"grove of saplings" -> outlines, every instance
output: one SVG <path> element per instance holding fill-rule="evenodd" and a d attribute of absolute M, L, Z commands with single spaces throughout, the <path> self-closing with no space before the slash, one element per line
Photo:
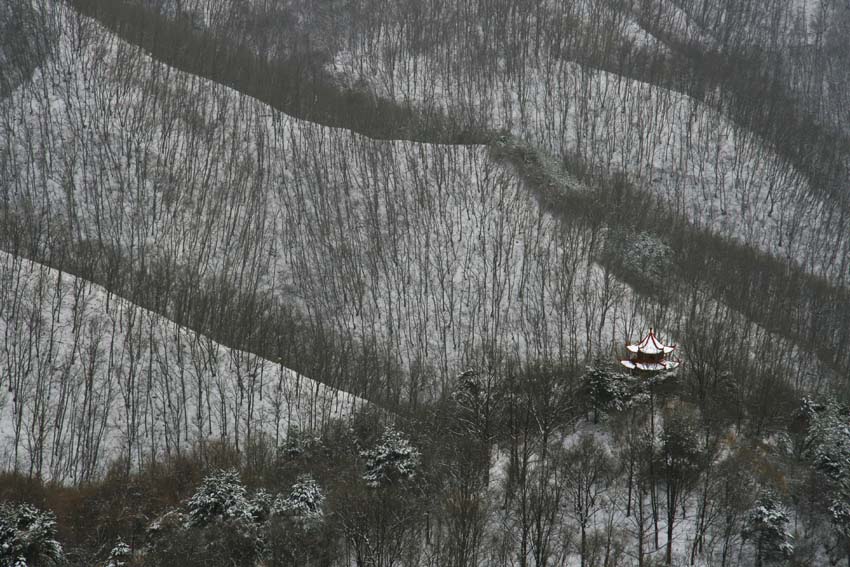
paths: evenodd
<path fill-rule="evenodd" d="M 839 0 L 526 0 L 127 0 L 13 0 L 0 7 L 0 325 L 0 566 L 455 566 L 850 565 L 850 198 L 850 9 Z M 652 324 L 678 345 L 679 370 L 653 375 L 624 374 L 616 359 Z M 284 366 L 319 382 L 285 391 Z M 282 368 L 277 379 L 260 372 L 267 360 Z"/>

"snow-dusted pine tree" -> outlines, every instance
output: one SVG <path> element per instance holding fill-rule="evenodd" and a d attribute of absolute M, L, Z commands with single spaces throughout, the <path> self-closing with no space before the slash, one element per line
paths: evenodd
<path fill-rule="evenodd" d="M 850 482 L 850 420 L 846 410 L 834 402 L 830 402 L 820 407 L 820 411 L 810 411 L 810 425 L 807 440 L 807 444 L 811 451 L 814 464 L 818 470 L 829 478 L 832 482 L 847 486 Z"/>
<path fill-rule="evenodd" d="M 850 498 L 850 417 L 846 408 L 832 400 L 822 404 L 815 402 L 809 398 L 803 398 L 799 414 L 806 419 L 809 425 L 806 440 L 806 448 L 816 471 L 822 475 L 822 487 L 829 492 L 830 505 L 827 511 L 833 526 L 844 540 L 846 546 L 850 551 L 850 507 L 847 503 Z"/>
<path fill-rule="evenodd" d="M 843 494 L 838 498 L 833 498 L 833 502 L 829 509 L 830 518 L 834 527 L 846 540 L 850 540 L 850 503 L 850 495 Z"/>
<path fill-rule="evenodd" d="M 299 476 L 296 483 L 292 486 L 288 495 L 277 502 L 275 508 L 275 513 L 284 514 L 291 516 L 296 519 L 306 521 L 316 521 L 321 520 L 323 513 L 322 507 L 326 498 L 320 486 L 310 474 Z"/>
<path fill-rule="evenodd" d="M 253 520 L 251 503 L 237 471 L 230 470 L 217 472 L 205 477 L 193 496 L 187 501 L 188 515 L 187 526 L 192 527 L 203 527 L 217 520 L 243 520 L 249 522 Z"/>
<path fill-rule="evenodd" d="M 452 398 L 460 410 L 458 414 L 458 420 L 463 429 L 463 434 L 470 434 L 484 443 L 488 444 L 492 441 L 494 415 L 499 411 L 503 404 L 503 397 L 500 391 L 501 386 L 499 380 L 491 374 L 483 374 L 475 370 L 469 370 L 459 374 Z"/>
<path fill-rule="evenodd" d="M 264 494 L 249 496 L 236 471 L 218 471 L 205 477 L 193 495 L 185 504 L 185 511 L 171 510 L 159 518 L 149 527 L 150 543 L 145 551 L 146 560 L 155 565 L 183 565 L 187 564 L 198 565 L 211 563 L 247 567 L 254 566 L 265 545 L 261 528 L 268 516 L 263 517 L 268 506 L 268 497 Z"/>
<path fill-rule="evenodd" d="M 697 427 L 696 416 L 691 412 L 681 408 L 665 414 L 663 429 L 660 436 L 660 445 L 658 449 L 656 471 L 660 472 L 664 482 L 667 504 L 666 510 L 667 540 L 665 555 L 667 565 L 671 564 L 673 556 L 673 542 L 678 510 L 682 502 L 686 500 L 698 479 L 704 462 L 704 456 Z"/>
<path fill-rule="evenodd" d="M 366 471 L 363 476 L 370 487 L 377 487 L 411 479 L 415 476 L 416 471 L 420 458 L 420 453 L 402 434 L 391 427 L 387 427 L 377 445 L 370 449 L 364 451 L 360 454 L 366 461 Z"/>
<path fill-rule="evenodd" d="M 250 499 L 250 512 L 253 519 L 256 523 L 264 523 L 274 512 L 276 503 L 280 496 L 276 496 L 264 489 L 260 488 L 256 492 Z"/>
<path fill-rule="evenodd" d="M 789 519 L 787 515 L 781 508 L 775 496 L 769 493 L 765 493 L 759 498 L 754 509 L 750 511 L 742 531 L 743 540 L 750 542 L 755 552 L 755 563 L 756 567 L 778 563 L 790 557 L 793 552 L 792 537 L 787 530 Z"/>
<path fill-rule="evenodd" d="M 109 560 L 106 567 L 125 567 L 132 558 L 132 551 L 129 546 L 124 541 L 119 538 L 110 553 Z"/>
<path fill-rule="evenodd" d="M 19 504 L 1 503 L 0 508 L 0 565 L 28 566 L 26 565 L 59 563 L 63 557 L 62 547 L 56 539 L 57 529 L 55 515 L 49 511 L 44 511 L 27 504 Z"/>

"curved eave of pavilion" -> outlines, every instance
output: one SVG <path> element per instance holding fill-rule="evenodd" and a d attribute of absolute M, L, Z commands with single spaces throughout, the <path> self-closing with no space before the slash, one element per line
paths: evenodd
<path fill-rule="evenodd" d="M 648 354 L 652 355 L 661 353 L 666 354 L 670 354 L 675 350 L 675 346 L 662 345 L 660 349 L 653 345 L 645 348 L 640 345 L 627 345 L 626 348 L 629 352 L 636 354 L 640 353 L 643 354 Z"/>
<path fill-rule="evenodd" d="M 650 372 L 657 371 L 673 370 L 681 364 L 677 361 L 664 361 L 657 363 L 648 363 L 636 362 L 629 360 L 621 360 L 620 363 L 626 368 L 631 370 L 650 371 Z"/>

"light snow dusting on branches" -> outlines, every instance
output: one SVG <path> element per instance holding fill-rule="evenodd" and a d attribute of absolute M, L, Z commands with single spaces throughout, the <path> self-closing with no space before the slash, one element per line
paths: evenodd
<path fill-rule="evenodd" d="M 415 475 L 420 458 L 420 453 L 402 434 L 391 427 L 388 427 L 375 447 L 362 452 L 361 456 L 366 460 L 366 471 L 363 477 L 369 486 L 375 488 L 400 481 L 411 480 Z"/>
<path fill-rule="evenodd" d="M 220 471 L 204 478 L 202 484 L 188 502 L 189 516 L 187 525 L 191 527 L 203 527 L 216 520 L 223 520 L 228 521 L 235 520 L 252 521 L 251 507 L 245 487 L 241 483 L 238 472 L 232 471 Z"/>
<path fill-rule="evenodd" d="M 290 515 L 297 519 L 308 521 L 320 521 L 324 515 L 322 509 L 325 499 L 324 494 L 319 484 L 309 475 L 301 475 L 291 488 L 289 494 L 284 498 L 278 500 L 275 507 L 277 513 Z"/>
<path fill-rule="evenodd" d="M 44 565 L 57 564 L 63 560 L 63 548 L 57 540 L 57 528 L 55 515 L 49 511 L 44 511 L 27 504 L 18 504 L 2 503 L 0 507 L 0 565 L 13 565 L 17 567 L 25 567 L 31 565 Z"/>

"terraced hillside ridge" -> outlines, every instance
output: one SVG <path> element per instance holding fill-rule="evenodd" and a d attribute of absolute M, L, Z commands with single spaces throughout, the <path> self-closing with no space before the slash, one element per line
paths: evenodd
<path fill-rule="evenodd" d="M 841 93 L 843 57 L 818 59 L 848 41 L 850 17 L 837 0 L 584 0 L 557 2 L 409 0 L 14 0 L 0 9 L 0 31 L 14 29 L 21 43 L 0 42 L 0 385 L 0 565 L 247 567 L 307 566 L 462 567 L 825 565 L 850 567 L 850 431 L 850 289 L 847 285 L 850 148 Z M 672 372 L 624 373 L 627 345 L 651 332 L 671 348 Z"/>
<path fill-rule="evenodd" d="M 300 61 L 306 66 L 321 66 L 345 88 L 395 102 L 433 120 L 445 112 L 456 122 L 489 132 L 503 127 L 559 158 L 581 164 L 604 176 L 624 175 L 654 195 L 668 211 L 697 225 L 800 266 L 806 272 L 842 284 L 848 274 L 848 244 L 844 228 L 850 209 L 840 187 L 850 161 L 850 141 L 833 126 L 847 107 L 818 85 L 840 83 L 842 65 L 805 65 L 794 50 L 803 46 L 814 53 L 840 52 L 840 10 L 829 2 L 772 3 L 760 6 L 661 0 L 640 3 L 576 2 L 514 7 L 508 1 L 456 9 L 428 1 L 418 10 L 382 7 L 380 2 L 320 3 L 310 7 L 288 1 L 272 7 L 256 2 L 143 2 L 133 2 L 164 19 L 185 22 L 212 37 L 240 37 L 230 43 L 260 61 Z M 729 35 L 720 37 L 711 30 L 729 20 Z M 243 80 L 238 88 L 248 89 L 252 83 Z"/>
<path fill-rule="evenodd" d="M 565 106 L 571 118 L 558 127 L 577 140 L 606 136 L 605 148 L 585 146 L 585 152 L 567 151 L 561 165 L 586 180 L 584 194 L 565 198 L 568 224 L 584 214 L 622 234 L 647 232 L 673 246 L 677 272 L 702 275 L 703 282 L 757 323 L 817 353 L 823 364 L 841 373 L 848 363 L 840 320 L 850 305 L 840 282 L 846 266 L 842 225 L 846 210 L 833 184 L 843 175 L 833 160 L 840 159 L 842 142 L 809 120 L 779 84 L 777 94 L 763 112 L 753 112 L 752 100 L 764 99 L 771 91 L 759 63 L 734 52 L 727 56 L 693 50 L 718 48 L 712 43 L 658 26 L 687 23 L 686 11 L 661 12 L 652 21 L 639 17 L 643 12 L 626 13 L 602 5 L 577 5 L 562 16 L 573 23 L 575 35 L 548 46 L 548 71 L 565 62 L 572 76 L 574 108 Z M 369 31 L 372 19 L 349 28 L 346 8 L 332 14 L 317 6 L 286 5 L 267 15 L 268 31 L 298 20 L 297 32 L 275 38 L 268 52 L 252 42 L 258 37 L 240 35 L 241 47 L 233 51 L 258 58 L 295 57 L 310 45 L 321 49 L 307 66 L 327 60 L 326 71 L 345 80 L 348 71 L 329 62 L 345 42 L 322 31 L 331 24 L 355 34 Z M 204 1 L 177 5 L 160 4 L 145 12 L 151 22 L 191 21 L 194 32 L 222 40 L 222 14 L 238 15 L 236 26 L 254 26 L 264 8 L 250 3 L 232 3 L 208 13 Z M 610 95 L 631 101 L 626 107 L 640 110 L 642 121 L 606 120 L 617 128 L 602 129 L 588 112 L 578 124 L 574 119 L 588 103 L 583 94 L 592 95 L 590 103 L 611 109 Z M 509 105 L 484 105 L 490 114 L 473 118 L 472 123 L 501 122 L 501 116 L 527 107 L 543 117 L 558 115 L 556 106 L 541 111 L 537 101 L 524 95 Z M 545 153 L 565 153 L 554 144 L 553 124 L 515 129 L 516 136 L 527 137 Z M 634 150 L 658 164 L 679 154 L 677 165 L 645 165 L 644 171 L 655 171 L 653 184 L 624 171 L 635 161 L 622 153 Z M 439 84 L 443 73 L 462 72 L 438 65 L 432 82 L 424 59 L 404 85 Z M 469 79 L 479 100 L 495 83 L 520 80 L 501 68 L 486 76 L 486 84 Z M 622 191 L 604 189 L 625 175 L 628 198 L 656 212 L 650 216 L 631 216 Z M 379 91 L 394 81 L 373 69 L 351 86 Z M 584 38 L 601 36 L 628 51 L 627 63 L 613 61 L 605 43 L 584 45 Z M 356 71 L 362 73 L 365 65 L 379 65 L 386 51 L 369 52 L 382 44 L 357 44 L 363 52 Z M 538 53 L 514 53 L 526 70 L 526 78 L 545 72 Z M 465 22 L 473 13 L 435 12 L 425 16 L 413 13 L 383 15 L 389 18 L 447 18 Z M 687 120 L 696 133 L 652 135 L 648 146 L 644 138 L 657 128 L 682 128 Z M 131 22 L 112 10 L 108 20 L 125 36 L 135 38 L 140 32 L 125 33 Z M 601 260 L 620 277 L 629 276 L 620 267 L 625 260 L 607 253 Z M 575 78 L 596 73 L 617 87 L 610 90 L 595 78 L 581 91 Z M 397 104 L 426 110 L 434 101 L 411 99 L 409 89 Z M 512 21 L 518 33 L 530 33 L 524 24 L 540 16 L 524 11 L 525 20 Z M 837 313 L 822 325 L 809 317 L 828 308 Z M 658 183 L 668 178 L 664 168 L 680 179 L 660 193 Z M 446 107 L 465 120 L 471 116 L 463 103 Z M 695 186 L 681 183 L 683 173 L 700 182 L 701 196 L 693 191 Z M 254 92 L 251 80 L 232 83 L 242 92 Z M 767 293 L 742 295 L 735 290 L 755 286 Z M 179 42 L 181 53 L 198 51 L 191 41 Z M 176 66 L 185 64 L 184 57 L 177 58 L 157 53 Z M 427 128 L 420 133 L 436 141 L 443 139 Z M 628 284 L 644 289 L 639 277 L 627 278 Z M 398 40 L 401 52 L 408 48 L 404 31 Z M 492 147 L 498 147 L 503 139 L 487 134 Z M 723 147 L 705 141 L 714 136 L 725 141 Z M 782 133 L 768 126 L 781 117 Z M 553 31 L 546 23 L 541 32 L 547 38 Z M 765 21 L 747 23 L 763 31 Z M 728 188 L 735 188 L 732 202 L 725 195 Z M 358 123 L 348 121 L 347 126 L 363 132 Z M 501 52 L 484 51 L 484 60 Z M 723 50 L 740 49 L 728 41 Z M 740 208 L 727 206 L 740 197 Z M 512 91 L 512 87 L 500 87 L 502 94 Z M 546 141 L 538 137 L 548 127 Z M 641 25 L 664 38 L 662 42 Z M 659 56 L 662 68 L 652 67 Z M 709 159 L 695 170 L 691 165 Z M 605 57 L 589 60 L 594 53 Z M 704 212 L 715 221 L 706 222 Z"/>
<path fill-rule="evenodd" d="M 844 227 L 849 214 L 845 202 L 830 198 L 822 187 L 813 187 L 808 172 L 779 150 L 780 143 L 739 120 L 735 109 L 725 110 L 727 93 L 722 85 L 698 98 L 673 89 L 662 76 L 634 78 L 608 65 L 586 65 L 576 54 L 575 39 L 553 37 L 533 55 L 516 50 L 517 69 L 501 64 L 498 53 L 481 55 L 495 67 L 483 73 L 480 66 L 467 61 L 446 65 L 447 53 L 457 52 L 471 58 L 476 51 L 467 42 L 487 41 L 472 34 L 455 36 L 440 44 L 444 52 L 416 51 L 413 29 L 405 24 L 408 13 L 383 13 L 382 19 L 392 32 L 375 37 L 374 42 L 356 42 L 336 55 L 329 68 L 349 83 L 366 83 L 383 96 L 421 107 L 458 108 L 493 128 L 503 128 L 559 158 L 579 163 L 602 176 L 625 175 L 631 182 L 657 197 L 657 205 L 697 226 L 799 265 L 806 272 L 844 283 L 848 269 L 848 244 Z M 639 26 L 633 16 L 581 11 L 582 2 L 544 8 L 546 16 L 529 14 L 529 27 L 544 16 L 547 22 L 577 20 L 576 27 L 602 27 L 605 22 L 626 38 L 637 29 L 643 34 L 640 41 L 663 51 L 666 45 Z M 474 26 L 470 15 L 455 15 L 458 20 Z M 792 121 L 785 117 L 785 131 L 793 131 Z M 683 75 L 691 70 L 674 68 Z"/>
<path fill-rule="evenodd" d="M 622 277 L 634 285 L 642 282 L 610 262 L 612 249 L 640 234 L 620 234 L 590 222 L 566 228 L 529 199 L 512 168 L 493 163 L 484 148 L 379 141 L 293 119 L 227 87 L 166 67 L 84 17 L 79 23 L 60 10 L 58 48 L 28 86 L 20 88 L 5 103 L 8 142 L 3 170 L 9 193 L 9 242 L 33 256 L 88 276 L 184 324 L 238 347 L 279 359 L 327 383 L 396 402 L 432 398 L 466 365 L 531 354 L 551 356 L 577 364 L 633 335 L 648 311 L 657 324 L 678 333 L 685 327 L 680 316 L 661 309 L 652 295 L 634 300 Z M 362 352 L 359 376 L 339 375 L 301 348 L 282 348 L 293 336 L 240 330 L 202 306 L 221 300 L 220 312 L 246 311 L 239 328 L 273 304 L 297 312 L 296 320 L 317 338 L 330 333 L 341 356 L 332 366 L 341 367 Z M 809 335 L 805 326 L 788 333 L 788 320 L 756 318 L 756 323 L 795 342 Z M 620 83 L 622 92 L 666 109 L 655 87 Z M 823 361 L 840 369 L 839 353 L 827 350 Z M 703 117 L 713 112 L 690 101 Z"/>
<path fill-rule="evenodd" d="M 543 352 L 578 364 L 598 346 L 621 342 L 643 324 L 626 288 L 595 262 L 601 240 L 584 226 L 565 228 L 542 211 L 512 172 L 491 162 L 486 146 L 450 146 L 372 140 L 345 130 L 323 127 L 291 118 L 225 86 L 168 68 L 84 17 L 78 22 L 59 10 L 59 47 L 29 83 L 0 104 L 6 118 L 4 159 L 0 173 L 7 191 L 7 242 L 30 255 L 94 279 L 132 299 L 144 295 L 146 305 L 184 325 L 273 358 L 295 355 L 270 332 L 254 331 L 240 318 L 240 336 L 230 335 L 235 326 L 215 317 L 247 295 L 245 310 L 280 303 L 298 311 L 301 323 L 317 334 L 329 329 L 354 357 L 367 346 L 380 354 L 367 374 L 328 382 L 361 394 L 393 400 L 435 397 L 443 384 L 470 363 Z M 328 370 L 302 352 L 290 366 L 320 380 L 331 381 Z M 222 303 L 206 310 L 192 307 L 192 297 L 203 291 Z M 401 385 L 391 376 L 420 376 Z"/>
<path fill-rule="evenodd" d="M 344 418 L 365 402 L 347 393 L 324 386 L 281 365 L 251 353 L 231 349 L 112 294 L 99 285 L 3 252 L 0 256 L 0 363 L 4 382 L 0 398 L 0 468 L 74 484 L 98 478 L 113 464 L 135 468 L 158 458 L 171 457 L 209 443 L 227 442 L 237 449 L 266 438 L 279 446 L 291 430 L 320 430 L 329 420 Z"/>

